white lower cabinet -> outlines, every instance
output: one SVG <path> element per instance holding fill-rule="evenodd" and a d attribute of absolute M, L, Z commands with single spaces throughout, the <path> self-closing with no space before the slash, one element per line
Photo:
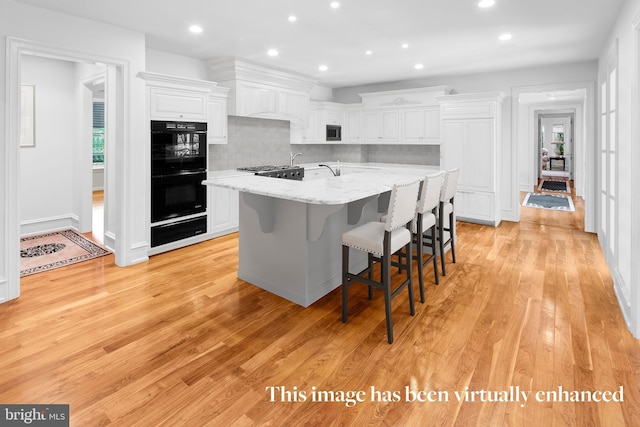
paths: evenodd
<path fill-rule="evenodd" d="M 231 233 L 238 230 L 239 220 L 239 214 L 238 203 L 239 191 L 228 189 L 220 187 L 208 186 L 209 210 L 209 233 L 215 237 Z"/>
<path fill-rule="evenodd" d="M 495 193 L 487 192 L 479 192 L 464 190 L 459 190 L 454 198 L 456 217 L 462 220 L 475 220 L 488 223 L 493 224 L 495 220 L 495 216 L 496 198 Z"/>

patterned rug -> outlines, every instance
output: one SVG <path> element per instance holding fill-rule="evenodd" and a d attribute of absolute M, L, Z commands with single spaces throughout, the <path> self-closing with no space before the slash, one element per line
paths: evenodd
<path fill-rule="evenodd" d="M 563 181 L 553 180 L 542 180 L 538 188 L 539 191 L 555 192 L 570 193 L 571 191 L 569 181 L 561 180 Z"/>
<path fill-rule="evenodd" d="M 574 212 L 575 210 L 571 197 L 560 195 L 529 193 L 528 193 L 527 194 L 523 201 L 522 206 L 528 207 L 567 211 Z"/>
<path fill-rule="evenodd" d="M 20 248 L 21 264 L 21 277 L 99 257 L 109 254 L 109 250 L 91 241 L 71 229 L 53 232 L 21 238 Z"/>

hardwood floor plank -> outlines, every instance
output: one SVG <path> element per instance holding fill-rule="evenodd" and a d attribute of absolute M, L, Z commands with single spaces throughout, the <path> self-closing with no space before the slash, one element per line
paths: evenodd
<path fill-rule="evenodd" d="M 69 403 L 72 426 L 239 425 L 358 425 L 377 426 L 400 425 L 632 425 L 640 416 L 640 343 L 630 335 L 616 301 L 611 278 L 596 236 L 582 232 L 583 203 L 574 197 L 575 213 L 522 208 L 520 223 L 504 222 L 496 228 L 458 222 L 457 263 L 447 254 L 447 274 L 436 287 L 430 267 L 425 273 L 427 303 L 416 303 L 416 316 L 410 316 L 406 292 L 393 299 L 394 345 L 387 344 L 383 298 L 379 291 L 369 302 L 365 286 L 351 286 L 348 323 L 340 322 L 340 288 L 305 309 L 236 278 L 238 243 L 237 233 L 152 257 L 149 262 L 119 269 L 112 255 L 23 278 L 21 298 L 0 306 L 0 403 Z M 624 391 L 624 402 L 570 402 L 536 398 L 536 393 L 558 392 L 559 385 L 568 391 Z M 270 386 L 307 393 L 304 401 L 269 400 Z M 489 394 L 509 391 L 512 386 L 529 395 L 525 406 L 518 400 L 488 401 Z M 364 393 L 365 400 L 348 407 L 344 401 L 327 401 L 327 397 L 348 391 Z M 440 393 L 435 401 L 404 401 L 409 393 Z M 313 401 L 311 391 L 329 393 Z"/>

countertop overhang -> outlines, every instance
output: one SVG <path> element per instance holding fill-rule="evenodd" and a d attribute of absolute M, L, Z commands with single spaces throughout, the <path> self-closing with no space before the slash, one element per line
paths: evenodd
<path fill-rule="evenodd" d="M 342 175 L 300 181 L 257 176 L 250 173 L 234 171 L 222 171 L 210 173 L 208 178 L 202 184 L 227 188 L 244 192 L 312 204 L 327 205 L 336 205 L 348 203 L 390 191 L 395 183 L 411 181 L 439 172 L 438 168 L 434 166 L 400 165 L 394 164 L 346 164 L 340 163 Z M 306 170 L 318 169 L 317 164 L 303 165 Z"/>

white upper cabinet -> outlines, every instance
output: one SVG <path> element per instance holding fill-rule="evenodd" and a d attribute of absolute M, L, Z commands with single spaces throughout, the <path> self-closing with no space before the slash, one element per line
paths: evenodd
<path fill-rule="evenodd" d="M 437 100 L 438 96 L 445 95 L 448 91 L 445 86 L 359 94 L 363 101 L 364 133 L 363 144 L 440 144 L 440 107 Z"/>
<path fill-rule="evenodd" d="M 382 144 L 397 143 L 399 139 L 399 113 L 397 109 L 390 109 L 388 110 L 365 110 L 363 115 L 364 117 L 364 144 Z"/>
<path fill-rule="evenodd" d="M 404 144 L 440 144 L 440 111 L 439 107 L 425 107 L 423 108 L 407 108 L 401 110 L 401 121 L 402 125 L 401 130 L 401 139 Z"/>
<path fill-rule="evenodd" d="M 302 140 L 299 142 L 308 144 L 313 143 L 317 143 L 319 140 L 319 131 L 318 114 L 318 110 L 316 106 L 312 105 L 309 110 L 308 121 L 308 127 L 302 130 Z"/>
<path fill-rule="evenodd" d="M 227 135 L 228 129 L 227 96 L 227 92 L 226 89 L 224 93 L 213 93 L 209 95 L 208 114 L 208 144 L 228 144 L 228 139 Z"/>
<path fill-rule="evenodd" d="M 342 137 L 344 142 L 350 144 L 360 144 L 361 142 L 362 128 L 363 114 L 361 105 L 356 107 L 351 107 L 346 109 L 345 114 L 345 122 L 342 131 Z"/>
<path fill-rule="evenodd" d="M 208 118 L 209 94 L 214 90 L 224 98 L 228 90 L 223 88 L 217 88 L 217 83 L 209 81 L 199 80 L 148 72 L 141 72 L 137 75 L 144 79 L 146 83 L 150 118 L 156 120 L 177 120 L 206 122 Z"/>

